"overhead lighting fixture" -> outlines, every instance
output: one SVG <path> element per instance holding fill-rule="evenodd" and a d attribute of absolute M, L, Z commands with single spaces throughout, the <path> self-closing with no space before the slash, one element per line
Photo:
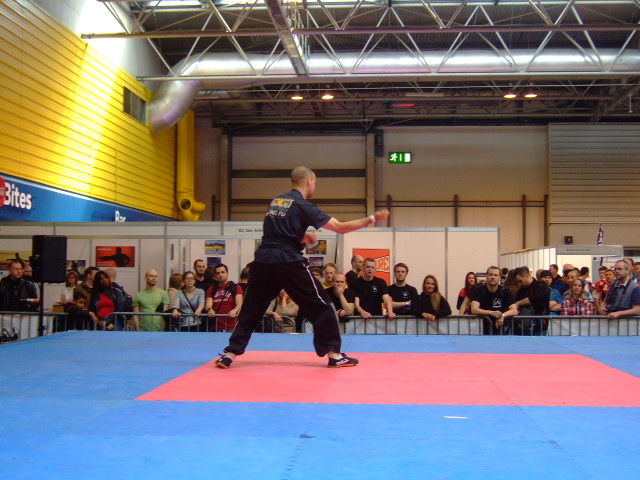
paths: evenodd
<path fill-rule="evenodd" d="M 514 90 L 509 90 L 502 96 L 507 99 L 512 99 L 517 97 L 517 95 Z"/>
<path fill-rule="evenodd" d="M 326 91 L 322 94 L 321 98 L 324 100 L 330 100 L 334 99 L 334 96 L 332 92 L 330 91 Z"/>
<path fill-rule="evenodd" d="M 291 95 L 290 99 L 295 101 L 299 101 L 304 99 L 304 97 L 301 91 L 299 90 L 299 86 L 298 86 L 295 92 Z"/>
<path fill-rule="evenodd" d="M 524 95 L 525 98 L 536 98 L 538 95 L 536 91 L 532 90 L 528 90 Z"/>

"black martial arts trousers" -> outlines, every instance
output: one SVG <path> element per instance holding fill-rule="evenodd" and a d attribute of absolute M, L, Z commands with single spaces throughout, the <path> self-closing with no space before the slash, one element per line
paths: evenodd
<path fill-rule="evenodd" d="M 240 355 L 244 353 L 255 327 L 262 319 L 271 301 L 276 298 L 281 289 L 285 289 L 287 293 L 299 307 L 299 314 L 311 322 L 314 328 L 314 346 L 318 356 L 323 357 L 330 351 L 341 352 L 341 342 L 338 319 L 334 306 L 327 298 L 320 284 L 302 262 L 279 264 L 270 264 L 254 262 L 250 265 L 250 277 L 236 326 L 224 351 Z"/>

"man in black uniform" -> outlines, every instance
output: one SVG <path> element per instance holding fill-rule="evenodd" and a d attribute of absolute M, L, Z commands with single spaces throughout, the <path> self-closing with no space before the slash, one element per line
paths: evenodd
<path fill-rule="evenodd" d="M 304 245 L 315 244 L 317 233 L 307 233 L 307 227 L 323 228 L 342 234 L 357 230 L 389 216 L 388 210 L 377 211 L 369 217 L 343 222 L 329 216 L 307 200 L 315 193 L 316 176 L 309 168 L 300 166 L 291 172 L 292 190 L 275 198 L 271 203 L 264 219 L 262 242 L 250 267 L 251 272 L 244 302 L 238 318 L 238 322 L 222 355 L 215 360 L 216 367 L 228 368 L 236 356 L 244 353 L 255 327 L 262 318 L 270 303 L 283 287 L 300 309 L 300 313 L 314 325 L 314 345 L 317 356 L 329 356 L 328 367 L 357 366 L 358 360 L 341 353 L 341 341 L 336 312 L 319 282 L 313 277 L 301 252 Z"/>

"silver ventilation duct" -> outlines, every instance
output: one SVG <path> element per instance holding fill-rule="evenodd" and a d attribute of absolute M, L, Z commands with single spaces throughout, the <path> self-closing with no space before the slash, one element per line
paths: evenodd
<path fill-rule="evenodd" d="M 640 50 L 627 50 L 622 53 L 614 49 L 600 49 L 597 56 L 589 57 L 576 50 L 566 49 L 544 50 L 536 56 L 536 50 L 513 50 L 510 56 L 499 55 L 495 52 L 482 50 L 460 50 L 451 54 L 446 51 L 431 51 L 419 56 L 404 52 L 377 52 L 365 57 L 355 53 L 340 53 L 337 58 L 324 54 L 312 54 L 307 60 L 308 76 L 302 77 L 297 76 L 288 57 L 274 59 L 271 55 L 208 54 L 179 62 L 174 68 L 180 79 L 165 81 L 148 105 L 150 125 L 157 132 L 175 125 L 190 107 L 198 91 L 202 89 L 240 89 L 245 87 L 275 83 L 295 84 L 310 83 L 404 81 L 428 81 L 454 77 L 486 78 L 494 76 L 506 79 L 511 77 L 515 80 L 543 74 L 577 75 L 582 74 L 589 77 L 606 76 L 613 73 L 640 74 Z"/>

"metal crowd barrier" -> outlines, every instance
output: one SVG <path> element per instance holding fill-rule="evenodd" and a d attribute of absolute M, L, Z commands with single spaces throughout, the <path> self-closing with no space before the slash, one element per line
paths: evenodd
<path fill-rule="evenodd" d="M 617 320 L 609 320 L 604 316 L 551 316 L 550 325 L 548 331 L 548 335 L 559 336 L 636 336 L 640 335 L 640 317 L 629 317 Z"/>
<path fill-rule="evenodd" d="M 430 321 L 412 316 L 404 315 L 391 320 L 379 315 L 366 320 L 356 316 L 346 317 L 339 323 L 342 334 L 405 335 L 495 335 L 516 336 L 520 335 L 581 336 L 640 336 L 640 317 L 629 317 L 617 320 L 609 320 L 604 316 L 518 316 L 506 320 L 505 325 L 497 329 L 493 325 L 491 319 L 469 315 L 453 315 Z M 106 321 L 114 327 L 106 330 L 134 330 L 133 317 L 155 316 L 164 318 L 165 331 L 180 332 L 210 332 L 215 331 L 232 332 L 234 323 L 227 315 L 200 316 L 198 325 L 180 327 L 179 319 L 175 319 L 170 312 L 141 313 L 125 312 L 113 312 L 114 322 Z M 39 337 L 39 312 L 0 312 L 1 343 Z M 70 317 L 67 313 L 43 312 L 43 336 L 69 330 L 98 330 L 94 322 Z M 296 320 L 282 315 L 284 321 L 282 325 L 266 315 L 254 331 L 261 333 L 313 333 L 313 325 L 300 317 Z M 194 316 L 184 313 L 181 318 Z M 288 328 L 280 328 L 284 324 L 289 324 Z"/>
<path fill-rule="evenodd" d="M 340 322 L 341 332 L 345 334 L 383 334 L 406 335 L 483 335 L 528 336 L 550 335 L 559 336 L 640 336 L 640 317 L 629 317 L 617 320 L 609 320 L 604 316 L 517 316 L 506 320 L 503 326 L 495 328 L 494 320 L 471 315 L 452 315 L 437 319 L 432 322 L 412 316 L 399 316 L 394 320 L 389 320 L 383 316 L 376 316 L 366 320 L 356 316 L 345 317 L 346 322 Z M 304 323 L 304 333 L 314 332 L 311 323 Z"/>
<path fill-rule="evenodd" d="M 4 311 L 0 313 L 0 329 L 3 339 L 9 337 L 9 341 L 16 339 L 25 339 L 39 337 L 40 316 L 38 312 L 28 312 Z M 60 315 L 67 315 L 57 313 L 43 312 L 43 334 L 46 335 L 55 331 L 55 326 L 56 318 Z"/>
<path fill-rule="evenodd" d="M 342 334 L 368 334 L 417 335 L 482 335 L 482 323 L 479 317 L 463 315 L 454 315 L 437 319 L 432 322 L 410 315 L 398 315 L 395 320 L 389 320 L 384 316 L 375 316 L 365 320 L 358 316 L 344 317 L 340 323 L 340 329 Z M 313 333 L 313 325 L 307 321 L 304 325 L 304 333 Z"/>
<path fill-rule="evenodd" d="M 235 325 L 236 319 L 229 318 L 227 314 L 217 314 L 210 317 L 205 314 L 196 317 L 194 314 L 181 314 L 178 318 L 174 318 L 171 312 L 155 312 L 151 313 L 123 312 L 114 312 L 106 319 L 109 324 L 109 317 L 117 317 L 122 316 L 131 317 L 126 321 L 126 325 L 124 329 L 130 331 L 134 330 L 134 322 L 133 317 L 141 317 L 148 316 L 163 317 L 164 331 L 179 332 L 232 332 Z M 275 322 L 271 317 L 264 316 L 256 327 L 255 332 L 264 333 L 297 333 L 295 319 L 282 315 L 283 323 Z M 194 325 L 186 326 L 181 326 L 183 318 L 196 318 Z"/>

